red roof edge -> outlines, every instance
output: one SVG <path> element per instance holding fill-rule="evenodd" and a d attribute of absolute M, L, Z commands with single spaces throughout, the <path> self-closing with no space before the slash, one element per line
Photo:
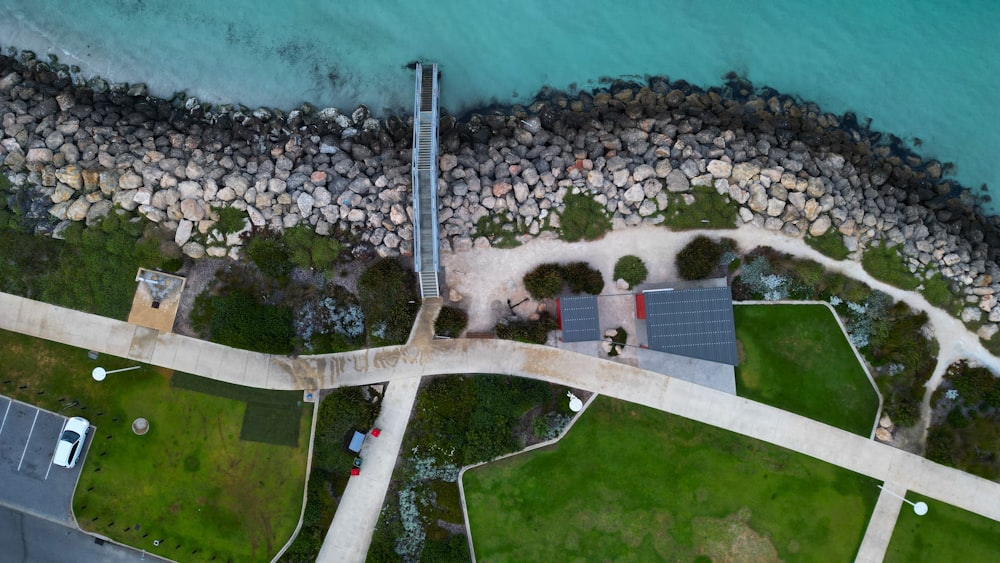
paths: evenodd
<path fill-rule="evenodd" d="M 556 300 L 556 307 L 557 319 L 559 330 L 563 330 L 562 329 L 561 306 L 559 297 Z"/>
<path fill-rule="evenodd" d="M 636 307 L 636 317 L 639 319 L 645 319 L 646 315 L 644 299 L 644 293 L 638 293 L 635 295 Z"/>

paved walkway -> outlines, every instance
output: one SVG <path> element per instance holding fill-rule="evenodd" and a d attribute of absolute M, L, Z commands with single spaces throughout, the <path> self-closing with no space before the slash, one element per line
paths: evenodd
<path fill-rule="evenodd" d="M 236 383 L 274 389 L 314 389 L 416 379 L 425 375 L 461 373 L 499 373 L 533 378 L 592 391 L 665 411 L 787 448 L 872 477 L 1000 521 L 1000 484 L 931 462 L 910 453 L 772 407 L 634 367 L 550 347 L 523 344 L 504 340 L 431 340 L 417 336 L 406 345 L 322 356 L 289 358 L 242 351 L 186 337 L 165 333 L 0 293 L 0 328 L 11 330 Z"/>
<path fill-rule="evenodd" d="M 863 540 L 854 563 L 882 563 L 892 536 L 897 519 L 903 504 L 902 498 L 907 491 L 895 483 L 887 482 L 884 485 L 869 523 Z"/>
<path fill-rule="evenodd" d="M 368 437 L 360 455 L 363 459 L 361 474 L 350 479 L 339 504 L 317 560 L 318 563 L 336 563 L 365 560 L 399 453 L 419 387 L 420 378 L 401 378 L 388 383 L 375 426 L 382 431 L 378 438 Z M 440 297 L 424 301 L 408 340 L 408 345 L 420 345 L 430 343 L 434 337 L 433 323 L 442 305 Z"/>

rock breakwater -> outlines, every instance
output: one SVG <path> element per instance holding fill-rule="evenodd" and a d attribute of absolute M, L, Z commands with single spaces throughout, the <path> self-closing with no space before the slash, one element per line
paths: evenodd
<path fill-rule="evenodd" d="M 945 179 L 947 165 L 905 151 L 898 139 L 868 130 L 851 115 L 824 114 L 818 107 L 729 76 L 725 84 L 707 91 L 657 77 L 644 84 L 617 81 L 595 92 L 542 92 L 533 104 L 442 118 L 439 196 L 442 248 L 453 252 L 491 244 L 476 232 L 476 222 L 487 216 L 531 237 L 557 226 L 567 193 L 587 193 L 608 210 L 615 228 L 662 221 L 675 193 L 690 199 L 693 187 L 708 186 L 737 205 L 739 220 L 790 236 L 821 235 L 836 229 L 855 256 L 874 243 L 899 246 L 912 272 L 939 272 L 962 290 L 968 306 L 962 314 L 968 321 L 1000 322 L 1000 218 L 984 215 L 973 193 Z M 305 223 L 321 235 L 355 234 L 359 253 L 371 249 L 383 256 L 411 254 L 413 236 L 410 173 L 411 122 L 396 115 L 376 120 L 363 105 L 350 113 L 304 106 L 291 111 L 208 105 L 180 94 L 168 100 L 150 96 L 143 85 L 108 84 L 99 79 L 81 80 L 57 64 L 40 63 L 28 52 L 0 59 L 0 157 L 14 187 L 8 197 L 40 231 L 56 235 L 73 221 L 96 222 L 116 207 L 140 213 L 175 234 L 175 241 L 190 257 L 236 255 L 242 239 L 213 232 L 220 208 L 231 207 L 247 212 L 247 227 L 283 229 Z"/>

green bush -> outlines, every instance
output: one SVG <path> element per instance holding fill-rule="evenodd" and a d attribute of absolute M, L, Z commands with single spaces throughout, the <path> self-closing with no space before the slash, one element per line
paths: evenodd
<path fill-rule="evenodd" d="M 876 279 L 905 290 L 913 290 L 919 285 L 919 281 L 910 271 L 897 249 L 881 245 L 870 247 L 864 254 L 862 258 L 862 265 L 865 270 Z"/>
<path fill-rule="evenodd" d="M 619 258 L 614 267 L 614 271 L 613 275 L 615 280 L 622 279 L 627 283 L 630 289 L 635 287 L 644 282 L 648 275 L 648 270 L 641 258 L 633 255 L 627 255 Z"/>
<path fill-rule="evenodd" d="M 948 281 L 944 279 L 940 273 L 935 273 L 934 275 L 923 282 L 923 288 L 920 292 L 930 304 L 957 316 L 960 312 L 963 306 L 962 301 L 960 296 L 953 292 Z"/>
<path fill-rule="evenodd" d="M 998 387 L 996 378 L 989 369 L 982 367 L 971 367 L 963 360 L 948 370 L 946 377 L 959 395 L 960 400 L 970 408 L 975 408 Z"/>
<path fill-rule="evenodd" d="M 335 238 L 320 236 L 307 225 L 301 224 L 285 230 L 282 237 L 291 261 L 295 266 L 305 269 L 314 269 L 320 271 L 325 271 L 332 267 L 338 259 L 341 249 L 341 242 Z"/>
<path fill-rule="evenodd" d="M 549 332 L 558 328 L 558 324 L 548 312 L 541 312 L 539 320 L 535 321 L 525 320 L 517 320 L 509 322 L 501 322 L 494 327 L 497 338 L 512 340 L 526 343 L 541 344 L 545 343 Z"/>
<path fill-rule="evenodd" d="M 692 188 L 691 193 L 694 197 L 694 202 L 688 206 L 684 201 L 683 194 L 673 193 L 668 193 L 668 206 L 662 213 L 664 220 L 664 225 L 676 230 L 709 229 L 732 229 L 736 227 L 737 207 L 729 199 L 727 195 L 721 195 L 712 187 L 699 186 Z"/>
<path fill-rule="evenodd" d="M 217 213 L 219 218 L 213 227 L 223 235 L 233 234 L 242 231 L 246 223 L 247 215 L 246 211 L 231 207 L 213 207 L 213 211 Z"/>
<path fill-rule="evenodd" d="M 289 255 L 289 250 L 280 233 L 268 229 L 255 231 L 247 246 L 247 255 L 263 274 L 276 279 L 284 279 L 294 267 Z"/>
<path fill-rule="evenodd" d="M 466 327 L 468 322 L 468 314 L 460 308 L 448 306 L 443 306 L 435 321 L 434 330 L 437 335 L 445 336 L 455 338 L 459 337 Z"/>
<path fill-rule="evenodd" d="M 252 294 L 246 291 L 236 291 L 229 295 L 210 298 L 211 318 L 208 323 L 209 338 L 214 342 L 238 348 L 274 354 L 287 354 L 293 351 L 294 330 L 292 324 L 293 313 L 290 308 L 266 304 L 261 302 Z"/>
<path fill-rule="evenodd" d="M 836 260 L 842 260 L 846 259 L 850 252 L 844 243 L 841 233 L 835 229 L 830 229 L 824 234 L 818 237 L 807 235 L 804 240 L 808 245 L 821 253 Z"/>
<path fill-rule="evenodd" d="M 416 278 L 414 272 L 404 267 L 394 258 L 382 258 L 370 265 L 360 276 L 358 282 L 358 297 L 365 316 L 370 342 L 377 345 L 402 344 L 406 342 L 420 306 L 416 288 Z"/>
<path fill-rule="evenodd" d="M 564 199 L 564 209 L 560 216 L 560 226 L 557 230 L 559 236 L 564 240 L 574 242 L 582 239 L 590 241 L 599 239 L 611 229 L 611 221 L 606 210 L 590 196 L 583 194 L 567 194 Z"/>
<path fill-rule="evenodd" d="M 604 285 L 603 277 L 600 271 L 592 268 L 585 262 L 573 262 L 563 267 L 562 271 L 562 275 L 571 292 L 576 293 L 585 293 L 593 295 L 598 295 L 603 291 Z"/>
<path fill-rule="evenodd" d="M 539 300 L 555 297 L 562 291 L 563 281 L 563 276 L 562 269 L 558 264 L 550 263 L 543 263 L 533 269 L 524 276 L 523 281 L 528 292 L 534 299 Z"/>
<path fill-rule="evenodd" d="M 676 261 L 677 270 L 680 277 L 686 280 L 698 280 L 708 278 L 718 269 L 720 260 L 725 250 L 721 244 L 712 240 L 705 236 L 699 235 L 690 242 L 677 254 Z"/>
<path fill-rule="evenodd" d="M 618 327 L 615 334 L 610 341 L 613 343 L 611 350 L 608 354 L 611 357 L 617 357 L 627 342 L 628 334 L 626 330 L 622 327 Z"/>

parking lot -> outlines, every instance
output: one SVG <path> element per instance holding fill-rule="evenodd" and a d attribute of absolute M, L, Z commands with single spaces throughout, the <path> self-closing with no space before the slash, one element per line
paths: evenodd
<path fill-rule="evenodd" d="M 75 468 L 67 469 L 52 464 L 54 450 L 66 417 L 0 396 L 0 504 L 48 519 L 73 524 L 71 506 L 73 493 L 91 441 L 93 431 L 88 435 L 82 454 Z"/>

